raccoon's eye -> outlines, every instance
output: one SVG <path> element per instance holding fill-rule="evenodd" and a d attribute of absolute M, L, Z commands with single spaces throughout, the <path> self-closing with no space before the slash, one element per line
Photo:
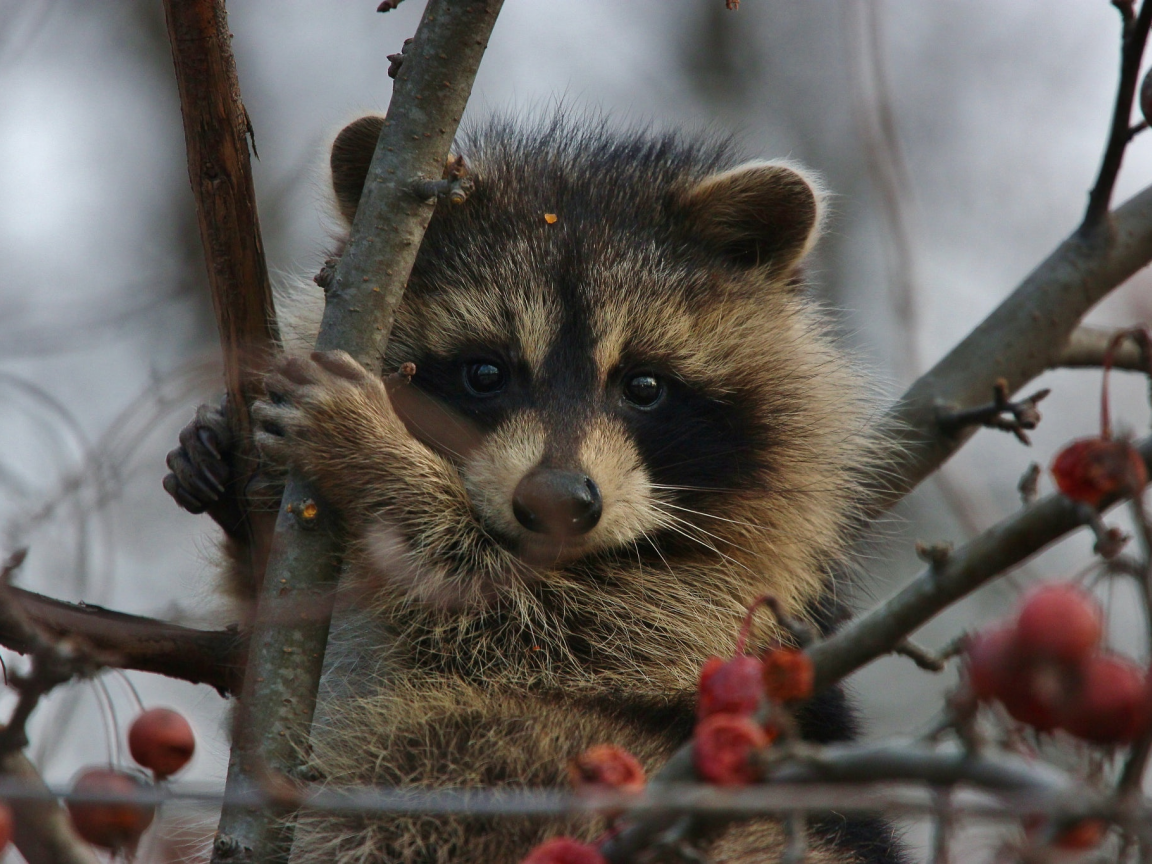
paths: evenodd
<path fill-rule="evenodd" d="M 506 377 L 503 369 L 489 361 L 479 361 L 466 364 L 464 370 L 464 378 L 467 389 L 475 395 L 483 396 L 493 394 L 503 389 L 506 382 Z"/>
<path fill-rule="evenodd" d="M 646 373 L 632 376 L 626 379 L 623 385 L 623 394 L 626 400 L 635 406 L 641 408 L 650 408 L 656 405 L 663 397 L 665 388 L 662 383 L 657 377 Z"/>

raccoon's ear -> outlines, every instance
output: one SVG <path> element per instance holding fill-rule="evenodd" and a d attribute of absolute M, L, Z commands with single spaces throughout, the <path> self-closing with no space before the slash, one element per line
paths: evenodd
<path fill-rule="evenodd" d="M 796 170 L 785 165 L 761 162 L 751 162 L 706 178 L 688 190 L 683 199 L 699 235 L 718 246 L 724 254 L 741 266 L 749 268 L 770 268 L 775 274 L 783 275 L 791 271 L 809 250 L 816 238 L 820 217 L 820 198 L 815 184 Z"/>
<path fill-rule="evenodd" d="M 382 116 L 365 116 L 350 123 L 338 134 L 331 148 L 330 163 L 333 190 L 341 213 L 350 225 L 353 221 L 384 120 Z"/>

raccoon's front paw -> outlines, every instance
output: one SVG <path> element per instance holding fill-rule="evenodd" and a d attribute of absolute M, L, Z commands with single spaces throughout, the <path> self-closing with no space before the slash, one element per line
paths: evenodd
<path fill-rule="evenodd" d="M 199 514 L 216 509 L 226 496 L 226 488 L 231 478 L 231 469 L 227 460 L 227 454 L 233 443 L 225 406 L 201 405 L 191 422 L 186 425 L 179 435 L 180 446 L 169 452 L 166 462 L 171 472 L 163 478 L 163 487 L 182 508 L 193 514 Z"/>
<path fill-rule="evenodd" d="M 254 404 L 252 413 L 257 425 L 254 435 L 256 444 L 264 456 L 277 463 L 290 464 L 307 471 L 310 462 L 324 460 L 326 454 L 316 449 L 330 449 L 343 443 L 353 446 L 363 443 L 371 433 L 375 418 L 388 409 L 388 398 L 383 382 L 342 351 L 314 352 L 308 357 L 287 357 L 264 379 L 267 398 Z"/>

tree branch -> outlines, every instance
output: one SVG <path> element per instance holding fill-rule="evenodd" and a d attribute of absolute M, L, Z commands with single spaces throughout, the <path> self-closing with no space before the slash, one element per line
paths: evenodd
<path fill-rule="evenodd" d="M 1127 14 L 1121 9 L 1124 18 L 1120 76 L 1109 138 L 1096 182 L 1091 192 L 1083 221 L 1079 231 L 1083 234 L 1089 234 L 1103 223 L 1108 212 L 1112 193 L 1126 147 L 1132 136 L 1130 122 L 1142 57 L 1152 21 L 1152 2 L 1145 0 L 1134 21 L 1130 16 L 1130 6 Z"/>
<path fill-rule="evenodd" d="M 891 599 L 847 624 L 837 632 L 807 649 L 815 667 L 817 689 L 827 687 L 871 661 L 896 649 L 904 639 L 940 611 L 985 583 L 1020 563 L 1069 532 L 1085 524 L 1083 509 L 1063 495 L 1053 494 L 1025 508 L 951 553 L 943 562 L 931 566 Z M 1152 439 L 1145 439 L 1138 446 L 1146 464 L 1152 464 Z M 1114 499 L 1103 503 L 1104 508 L 1118 502 Z"/>
<path fill-rule="evenodd" d="M 235 628 L 216 631 L 198 630 L 142 616 L 133 615 L 84 604 L 71 604 L 18 588 L 12 588 L 11 592 L 31 621 L 48 634 L 55 637 L 73 636 L 113 659 L 115 667 L 158 674 L 196 684 L 203 683 L 213 687 L 224 697 L 236 690 L 242 671 L 244 642 Z M 26 654 L 32 647 L 23 634 L 0 621 L 0 646 Z"/>
<path fill-rule="evenodd" d="M 957 411 L 983 404 L 999 378 L 1007 380 L 1009 392 L 1015 392 L 1045 370 L 1058 365 L 1065 346 L 1084 314 L 1107 294 L 1152 260 L 1152 187 L 1146 188 L 1112 213 L 1112 232 L 1084 237 L 1077 233 L 1067 239 L 1018 286 L 1014 292 L 954 349 L 912 385 L 881 422 L 889 438 L 884 469 L 872 481 L 878 494 L 872 511 L 876 514 L 900 499 L 954 454 L 976 431 L 970 427 L 948 435 L 938 427 L 940 411 Z"/>
<path fill-rule="evenodd" d="M 252 457 L 248 406 L 259 382 L 259 371 L 279 339 L 260 230 L 248 146 L 252 125 L 241 100 L 223 2 L 199 0 L 163 0 L 179 92 L 188 158 L 188 165 L 214 310 L 220 333 L 228 395 L 237 443 L 245 457 Z"/>
<path fill-rule="evenodd" d="M 502 0 L 430 0 L 397 76 L 394 90 L 347 245 L 326 290 L 326 304 L 316 347 L 321 350 L 342 349 L 366 365 L 379 371 L 391 324 L 435 204 L 413 194 L 413 185 L 422 180 L 439 180 Z M 256 767 L 293 776 L 299 767 L 315 706 L 339 565 L 339 548 L 331 515 L 322 504 L 316 519 L 300 520 L 304 501 L 318 499 L 303 479 L 293 474 L 287 482 L 253 628 L 239 727 L 227 778 L 231 787 L 247 785 Z M 287 862 L 293 829 L 290 820 L 226 808 L 222 815 L 213 862 L 256 860 L 263 862 Z M 285 607 L 299 608 L 306 604 L 312 608 L 306 620 L 289 627 Z"/>
<path fill-rule="evenodd" d="M 1080 326 L 1073 331 L 1061 352 L 1055 357 L 1051 368 L 1097 368 L 1102 367 L 1109 346 L 1117 331 L 1096 327 Z M 1113 356 L 1113 368 L 1148 373 L 1152 370 L 1152 358 L 1145 357 L 1139 343 L 1135 337 L 1129 336 L 1118 345 Z"/>

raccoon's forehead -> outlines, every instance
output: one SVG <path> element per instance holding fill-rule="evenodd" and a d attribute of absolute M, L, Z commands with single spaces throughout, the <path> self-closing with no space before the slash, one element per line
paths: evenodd
<path fill-rule="evenodd" d="M 562 237 L 542 244 L 527 236 L 489 246 L 454 262 L 439 260 L 418 267 L 397 317 L 396 350 L 450 357 L 491 350 L 504 351 L 536 371 L 560 358 L 591 363 L 601 381 L 623 363 L 660 365 L 702 383 L 721 377 L 725 363 L 717 362 L 727 335 L 738 338 L 728 327 L 716 324 L 740 317 L 729 307 L 743 304 L 710 273 L 671 262 L 656 245 L 645 247 L 618 241 L 597 251 L 588 241 L 566 245 Z"/>

